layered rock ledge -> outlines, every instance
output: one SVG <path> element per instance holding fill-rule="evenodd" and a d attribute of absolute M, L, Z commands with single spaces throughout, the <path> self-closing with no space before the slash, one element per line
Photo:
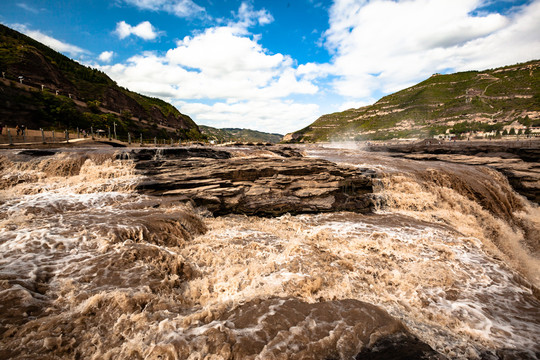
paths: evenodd
<path fill-rule="evenodd" d="M 265 149 L 265 156 L 258 155 L 236 156 L 233 151 L 216 150 L 202 147 L 190 148 L 150 149 L 134 150 L 130 155 L 136 162 L 136 168 L 148 177 L 136 187 L 139 192 L 181 201 L 189 201 L 198 207 L 205 207 L 215 215 L 223 215 L 232 213 L 263 216 L 277 216 L 287 213 L 295 214 L 339 211 L 370 212 L 376 203 L 373 194 L 373 178 L 377 176 L 373 170 L 341 166 L 325 160 L 301 157 L 297 151 L 280 149 Z"/>
<path fill-rule="evenodd" d="M 416 160 L 430 160 L 471 165 L 480 165 L 487 166 L 499 171 L 507 177 L 510 184 L 514 190 L 535 203 L 540 204 L 540 140 L 511 141 L 478 141 L 440 142 L 433 140 L 427 140 L 413 144 L 370 145 L 367 150 L 378 152 L 385 152 L 390 156 Z"/>

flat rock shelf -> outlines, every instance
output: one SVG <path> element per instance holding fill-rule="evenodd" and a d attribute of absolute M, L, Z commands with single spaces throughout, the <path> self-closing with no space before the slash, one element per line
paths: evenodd
<path fill-rule="evenodd" d="M 145 149 L 131 152 L 129 156 L 136 161 L 136 168 L 148 178 L 137 185 L 137 190 L 142 193 L 182 201 L 191 201 L 194 206 L 205 207 L 215 215 L 223 215 L 231 213 L 264 216 L 277 216 L 287 213 L 293 214 L 341 211 L 350 211 L 364 213 L 371 212 L 376 203 L 376 198 L 373 194 L 373 187 L 377 174 L 372 170 L 353 167 L 340 166 L 326 160 L 301 157 L 297 152 L 274 152 L 265 149 L 274 156 L 237 156 L 232 152 L 200 147 L 201 148 Z"/>

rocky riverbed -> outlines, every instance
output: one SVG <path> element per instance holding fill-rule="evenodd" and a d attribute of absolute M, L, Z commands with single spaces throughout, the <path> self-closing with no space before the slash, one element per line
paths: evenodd
<path fill-rule="evenodd" d="M 504 176 L 488 167 L 395 158 L 431 154 L 376 154 L 356 149 L 265 147 L 213 148 L 196 146 L 184 147 L 113 149 L 61 149 L 9 151 L 0 152 L 0 217 L 2 302 L 6 310 L 0 318 L 0 358 L 26 359 L 35 354 L 57 358 L 211 358 L 410 359 L 480 359 L 537 358 L 538 348 L 538 207 L 515 193 Z"/>

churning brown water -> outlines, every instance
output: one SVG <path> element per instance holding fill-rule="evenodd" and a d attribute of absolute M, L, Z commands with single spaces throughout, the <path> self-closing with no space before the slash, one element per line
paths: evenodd
<path fill-rule="evenodd" d="M 490 169 L 396 160 L 355 150 L 317 149 L 306 153 L 355 166 L 375 168 L 381 175 L 378 186 L 380 209 L 374 214 L 335 213 L 261 218 L 236 215 L 216 218 L 202 216 L 203 210 L 134 193 L 133 189 L 141 179 L 130 160 L 112 154 L 68 152 L 37 158 L 6 152 L 0 155 L 0 358 L 161 359 L 352 359 L 362 348 L 381 337 L 406 329 L 449 358 L 496 358 L 497 350 L 506 349 L 520 358 L 536 358 L 540 351 L 540 312 L 537 289 L 540 285 L 539 250 L 540 213 L 537 208 L 512 191 L 505 179 Z"/>

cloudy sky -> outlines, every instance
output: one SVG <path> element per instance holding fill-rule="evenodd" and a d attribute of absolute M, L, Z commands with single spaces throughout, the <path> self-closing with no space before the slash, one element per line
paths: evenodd
<path fill-rule="evenodd" d="M 381 97 L 419 82 L 436 72 L 445 73 L 467 70 L 481 70 L 540 58 L 540 0 L 295 0 L 101 0 L 83 1 L 47 0 L 3 0 L 0 22 L 18 30 L 85 64 L 100 68 L 121 85 L 132 90 L 169 101 L 200 124 L 218 127 L 241 127 L 284 134 L 302 128 L 324 114 L 373 103 Z"/>

